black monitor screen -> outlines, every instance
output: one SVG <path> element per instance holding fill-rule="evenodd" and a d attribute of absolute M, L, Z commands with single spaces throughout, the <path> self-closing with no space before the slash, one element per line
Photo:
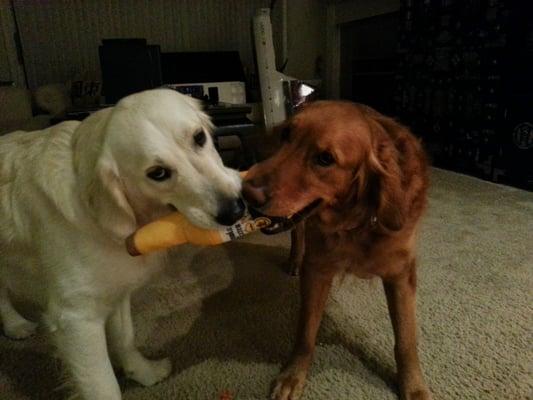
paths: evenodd
<path fill-rule="evenodd" d="M 99 52 L 103 83 L 103 91 L 106 98 L 106 102 L 112 104 L 117 102 L 123 97 L 140 91 L 154 88 L 161 85 L 160 55 L 160 50 L 159 46 L 153 45 L 147 45 L 145 39 L 103 39 L 103 45 L 99 47 Z"/>
<path fill-rule="evenodd" d="M 238 51 L 224 51 L 222 52 L 181 52 L 161 53 L 161 64 L 163 83 L 168 84 L 192 83 L 215 82 L 240 81 L 245 81 L 244 72 Z"/>

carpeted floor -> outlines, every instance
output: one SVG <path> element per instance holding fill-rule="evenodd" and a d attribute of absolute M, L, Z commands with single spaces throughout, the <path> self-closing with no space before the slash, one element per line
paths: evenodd
<path fill-rule="evenodd" d="M 531 370 L 532 351 L 533 301 L 533 194 L 434 169 L 429 211 L 425 219 L 419 247 L 419 292 L 420 351 L 425 374 L 436 399 L 482 399 L 515 400 L 529 398 L 533 389 Z M 183 247 L 176 252 L 173 264 L 162 277 L 137 295 L 134 304 L 138 343 L 148 356 L 170 355 L 174 364 L 174 371 L 168 380 L 154 387 L 144 388 L 120 378 L 126 400 L 149 399 L 218 400 L 221 392 L 228 389 L 237 400 L 266 398 L 270 384 L 290 351 L 297 312 L 297 280 L 282 273 L 280 266 L 288 256 L 288 238 L 286 234 L 274 238 L 256 234 L 246 240 L 208 249 Z M 381 287 L 378 281 L 359 281 L 347 278 L 336 285 L 320 334 L 316 357 L 307 386 L 305 399 L 315 400 L 350 399 L 396 399 L 393 378 L 392 332 Z M 64 393 L 53 389 L 59 385 L 59 369 L 46 352 L 47 348 L 41 336 L 22 342 L 12 341 L 0 336 L 0 396 L 1 400 L 38 399 L 63 399 Z"/>

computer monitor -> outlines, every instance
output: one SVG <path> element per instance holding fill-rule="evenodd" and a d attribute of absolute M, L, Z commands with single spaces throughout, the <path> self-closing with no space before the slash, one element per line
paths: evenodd
<path fill-rule="evenodd" d="M 100 60 L 103 86 L 103 93 L 108 104 L 114 104 L 127 95 L 141 91 L 161 86 L 162 82 L 161 74 L 160 53 L 160 47 L 156 45 L 147 45 L 146 39 L 104 39 L 99 49 Z"/>
<path fill-rule="evenodd" d="M 206 83 L 209 82 L 245 82 L 245 75 L 238 51 L 213 51 L 205 52 L 200 51 L 196 52 L 165 52 L 161 54 L 162 78 L 164 84 Z"/>

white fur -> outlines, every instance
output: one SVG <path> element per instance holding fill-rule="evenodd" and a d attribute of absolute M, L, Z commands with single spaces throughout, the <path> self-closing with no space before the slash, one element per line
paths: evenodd
<path fill-rule="evenodd" d="M 199 226 L 214 227 L 219 198 L 239 197 L 240 181 L 237 173 L 223 166 L 210 138 L 204 147 L 195 146 L 193 135 L 202 130 L 209 133 L 211 124 L 207 116 L 201 112 L 195 100 L 168 90 L 159 89 L 128 96 L 114 107 L 97 112 L 82 122 L 68 121 L 42 131 L 26 133 L 16 132 L 0 138 L 0 313 L 5 334 L 14 338 L 24 338 L 34 332 L 35 324 L 23 318 L 12 306 L 10 296 L 31 301 L 42 311 L 42 320 L 70 374 L 79 395 L 88 400 L 114 400 L 122 398 L 109 359 L 115 360 L 128 376 L 145 385 L 152 385 L 170 374 L 169 360 L 153 361 L 145 359 L 134 346 L 134 335 L 130 312 L 130 294 L 163 267 L 164 255 L 158 254 L 132 258 L 125 250 L 124 239 L 139 226 L 168 213 L 170 203 Z M 156 183 L 146 177 L 147 170 L 155 165 L 163 165 L 173 170 L 172 179 Z"/>

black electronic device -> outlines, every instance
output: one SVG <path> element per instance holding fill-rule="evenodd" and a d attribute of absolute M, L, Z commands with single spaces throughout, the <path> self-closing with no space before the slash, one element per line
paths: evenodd
<path fill-rule="evenodd" d="M 238 51 L 215 51 L 211 52 L 177 52 L 161 53 L 161 59 L 162 79 L 164 84 L 198 83 L 213 82 L 231 82 L 229 81 L 241 82 L 245 82 L 245 75 Z"/>
<path fill-rule="evenodd" d="M 157 45 L 147 45 L 146 39 L 104 39 L 101 46 L 99 48 L 99 52 L 103 84 L 103 93 L 107 102 L 112 104 L 117 102 L 123 97 L 144 90 L 150 89 L 161 86 L 162 82 L 160 54 L 160 47 Z"/>

